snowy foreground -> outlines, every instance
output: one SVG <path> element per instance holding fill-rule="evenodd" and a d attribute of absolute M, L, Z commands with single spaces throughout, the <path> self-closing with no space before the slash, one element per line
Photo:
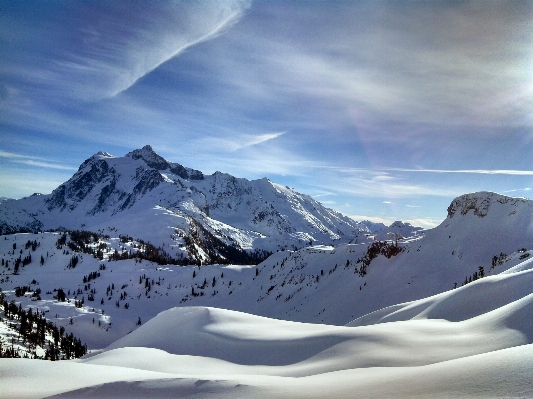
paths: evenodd
<path fill-rule="evenodd" d="M 345 326 L 300 323 L 267 318 L 234 311 L 200 306 L 175 308 L 165 311 L 107 347 L 78 360 L 53 362 L 23 359 L 0 359 L 0 396 L 4 398 L 77 397 L 112 398 L 116 397 L 257 398 L 352 398 L 475 397 L 484 398 L 533 397 L 533 261 L 527 260 L 499 274 L 486 277 L 456 289 L 424 299 L 389 307 L 357 319 Z"/>

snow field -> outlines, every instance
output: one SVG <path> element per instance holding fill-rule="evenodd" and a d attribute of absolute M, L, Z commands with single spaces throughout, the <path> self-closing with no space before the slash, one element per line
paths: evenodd
<path fill-rule="evenodd" d="M 388 398 L 473 398 L 533 397 L 533 263 L 531 255 L 532 221 L 532 202 L 479 192 L 460 197 L 450 205 L 449 216 L 440 226 L 417 238 L 398 241 L 404 251 L 388 259 L 383 254 L 373 259 L 364 276 L 359 275 L 357 262 L 366 252 L 367 244 L 317 245 L 293 251 L 279 251 L 257 266 L 216 265 L 197 267 L 160 266 L 150 262 L 130 260 L 107 262 L 82 253 L 75 269 L 66 267 L 74 254 L 55 249 L 58 233 L 20 234 L 0 238 L 0 254 L 11 263 L 20 255 L 19 247 L 34 238 L 42 244 L 31 253 L 33 260 L 15 275 L 6 267 L 0 270 L 0 285 L 10 300 L 46 311 L 52 321 L 63 325 L 89 345 L 93 352 L 78 361 L 48 362 L 0 358 L 0 397 L 105 397 L 272 398 Z M 71 291 L 67 302 L 59 302 L 47 293 L 58 287 Z M 133 246 L 114 237 L 106 241 L 112 249 Z M 31 291 L 16 298 L 14 289 L 29 284 Z M 82 278 L 99 269 L 101 275 L 87 283 Z M 38 286 L 42 291 L 40 301 L 30 297 Z M 81 297 L 86 299 L 82 307 L 73 306 Z M 48 252 L 42 267 L 37 260 Z M 94 291 L 95 301 L 88 301 L 89 292 Z M 68 374 L 71 379 L 56 378 Z"/>

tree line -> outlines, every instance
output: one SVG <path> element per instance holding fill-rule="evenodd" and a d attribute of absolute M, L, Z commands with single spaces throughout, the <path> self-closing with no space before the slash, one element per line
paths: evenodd
<path fill-rule="evenodd" d="M 30 349 L 25 353 L 23 353 L 12 345 L 4 347 L 0 341 L 0 357 L 27 357 L 31 356 L 36 359 L 53 360 L 66 360 L 79 358 L 87 353 L 87 346 L 81 343 L 80 339 L 74 337 L 72 333 L 66 335 L 64 326 L 57 327 L 53 322 L 47 320 L 43 313 L 31 308 L 27 310 L 23 309 L 20 303 L 18 307 L 14 301 L 8 303 L 3 293 L 0 293 L 0 304 L 3 308 L 5 317 L 10 321 L 17 322 L 13 325 L 19 334 L 19 339 Z M 45 349 L 45 355 L 41 357 L 36 354 L 36 347 L 41 347 Z"/>

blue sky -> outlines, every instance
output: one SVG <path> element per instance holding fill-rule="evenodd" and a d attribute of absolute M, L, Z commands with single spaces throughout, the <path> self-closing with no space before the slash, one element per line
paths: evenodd
<path fill-rule="evenodd" d="M 388 222 L 402 219 L 428 228 L 444 220 L 449 202 L 460 194 L 483 190 L 528 197 L 533 186 L 533 2 L 447 1 L 223 1 L 143 2 L 97 1 L 17 1 L 0 3 L 0 196 L 19 198 L 37 192 L 48 193 L 71 176 L 84 160 L 100 150 L 121 156 L 148 143 L 166 159 L 210 173 L 218 170 L 249 179 L 266 177 L 311 195 L 326 205 L 354 218 Z"/>

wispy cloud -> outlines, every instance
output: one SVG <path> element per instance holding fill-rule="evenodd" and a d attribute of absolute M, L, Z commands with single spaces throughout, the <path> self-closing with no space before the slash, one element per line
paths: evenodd
<path fill-rule="evenodd" d="M 0 150 L 0 158 L 4 158 L 10 161 L 21 164 L 43 168 L 55 169 L 64 170 L 77 170 L 77 168 L 65 165 L 49 160 L 45 158 L 15 153 L 3 151 Z"/>
<path fill-rule="evenodd" d="M 285 134 L 285 132 L 278 132 L 276 133 L 269 133 L 256 136 L 249 141 L 244 143 L 240 145 L 239 149 L 249 147 L 266 142 L 267 141 L 275 139 Z"/>
<path fill-rule="evenodd" d="M 515 189 L 510 190 L 502 191 L 503 193 L 507 193 L 524 192 L 528 192 L 532 190 L 530 187 L 525 187 L 527 188 Z"/>
<path fill-rule="evenodd" d="M 275 139 L 285 134 L 285 132 L 274 132 L 272 133 L 268 133 L 256 135 L 247 134 L 235 135 L 228 137 L 206 137 L 199 139 L 197 145 L 203 148 L 215 148 L 219 150 L 233 152 L 259 145 Z"/>
<path fill-rule="evenodd" d="M 14 153 L 0 150 L 0 156 L 1 158 L 16 159 L 43 159 L 43 158 L 25 155 L 23 154 Z"/>
<path fill-rule="evenodd" d="M 452 198 L 460 195 L 463 191 L 446 187 L 431 185 L 425 185 L 406 182 L 402 183 L 398 182 L 393 184 L 381 185 L 377 185 L 370 180 L 354 179 L 346 179 L 338 190 L 347 194 L 365 197 L 376 197 L 374 198 L 391 197 L 397 198 L 406 197 L 413 197 L 415 198 L 425 196 L 436 197 L 445 197 Z"/>
<path fill-rule="evenodd" d="M 170 59 L 178 55 L 190 47 L 211 39 L 217 36 L 237 22 L 249 5 L 249 1 L 227 1 L 216 3 L 206 3 L 194 6 L 190 3 L 185 13 L 181 6 L 173 10 L 175 19 L 171 21 L 178 30 L 173 30 L 169 23 L 165 28 L 167 28 L 156 37 L 147 42 L 142 43 L 143 49 L 138 52 L 137 43 L 129 45 L 135 49 L 126 56 L 132 61 L 129 69 L 117 80 L 118 86 L 111 96 L 119 94 L 135 84 L 141 78 L 151 72 Z M 185 32 L 183 30 L 184 26 L 188 26 L 189 30 Z M 186 20 L 182 19 L 184 14 L 188 15 Z M 153 28 L 146 31 L 153 34 Z M 158 25 L 161 21 L 155 21 Z"/>
<path fill-rule="evenodd" d="M 319 198 L 327 196 L 334 196 L 338 194 L 331 192 L 321 192 L 321 193 L 313 195 L 311 196 L 314 198 Z"/>
<path fill-rule="evenodd" d="M 499 175 L 531 176 L 533 176 L 533 170 L 502 170 L 494 169 L 496 170 L 484 169 L 466 169 L 462 170 L 460 169 L 456 170 L 442 169 L 419 169 L 397 168 L 386 168 L 381 170 L 390 171 L 404 172 L 425 173 L 449 173 L 472 174 Z"/>
<path fill-rule="evenodd" d="M 73 171 L 77 170 L 77 168 L 53 163 L 47 162 L 28 160 L 16 160 L 15 162 L 27 165 L 32 166 L 43 168 L 57 169 L 62 170 L 69 170 Z"/>
<path fill-rule="evenodd" d="M 23 65 L 22 72 L 16 62 L 4 64 L 5 69 L 10 76 L 29 78 L 40 89 L 45 91 L 47 98 L 86 100 L 93 101 L 116 96 L 133 86 L 142 78 L 166 62 L 194 46 L 217 37 L 238 22 L 250 4 L 250 0 L 230 0 L 221 2 L 148 2 L 138 3 L 105 2 L 90 8 L 80 4 L 54 8 L 54 4 L 44 8 L 50 13 L 49 22 L 43 29 L 49 29 L 44 33 L 32 25 L 24 26 L 10 25 L 21 30 L 20 35 L 37 35 L 42 51 L 29 51 L 24 56 L 34 61 Z"/>

